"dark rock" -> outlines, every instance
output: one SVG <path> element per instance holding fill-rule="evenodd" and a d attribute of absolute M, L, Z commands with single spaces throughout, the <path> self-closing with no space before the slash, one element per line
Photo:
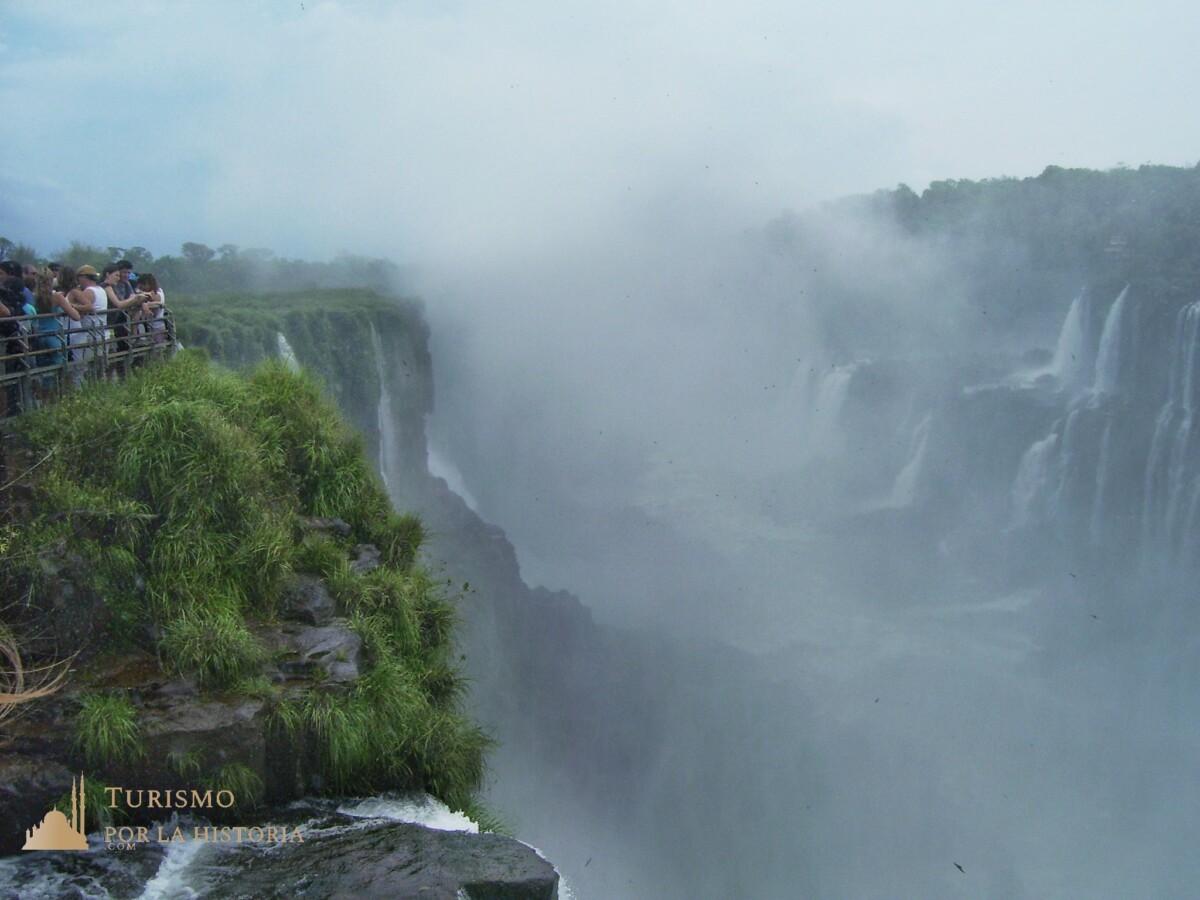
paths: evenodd
<path fill-rule="evenodd" d="M 321 580 L 311 575 L 298 575 L 283 589 L 279 614 L 282 618 L 319 626 L 329 624 L 336 612 L 336 601 Z"/>
<path fill-rule="evenodd" d="M 146 700 L 138 711 L 138 719 L 142 728 L 142 755 L 115 768 L 119 784 L 132 787 L 198 787 L 197 778 L 185 778 L 171 766 L 173 758 L 196 755 L 205 774 L 210 773 L 227 763 L 238 762 L 262 774 L 269 760 L 266 720 L 268 713 L 265 702 L 255 697 L 225 696 L 203 701 L 184 692 L 161 691 Z"/>
<path fill-rule="evenodd" d="M 14 617 L 14 623 L 27 637 L 24 642 L 27 659 L 33 662 L 54 660 L 72 656 L 82 663 L 104 648 L 103 638 L 111 620 L 111 614 L 103 597 L 87 587 L 92 568 L 81 556 L 69 550 L 64 541 L 41 550 L 38 559 L 40 574 L 38 607 L 15 606 L 9 611 Z"/>
<path fill-rule="evenodd" d="M 557 900 L 559 876 L 552 866 L 530 847 L 500 835 L 438 831 L 414 824 L 382 823 L 339 833 L 310 832 L 301 843 L 279 843 L 266 852 L 252 845 L 238 845 L 228 854 L 221 854 L 211 867 L 213 895 L 232 898 L 354 897 L 363 898 L 427 898 L 431 900 L 455 900 L 462 892 L 476 900 Z"/>
<path fill-rule="evenodd" d="M 304 527 L 314 531 L 329 531 L 341 537 L 349 537 L 352 531 L 351 526 L 343 520 L 335 518 L 307 517 L 301 520 Z"/>
<path fill-rule="evenodd" d="M 38 824 L 59 798 L 71 791 L 72 772 L 62 765 L 25 756 L 6 753 L 0 760 L 0 823 L 5 824 L 0 830 L 0 854 L 12 853 L 21 849 L 25 839 L 25 830 Z"/>
<path fill-rule="evenodd" d="M 274 656 L 276 669 L 284 679 L 301 678 L 317 679 L 337 683 L 353 681 L 364 667 L 362 639 L 343 624 L 334 624 L 318 627 L 292 623 L 259 628 L 258 635 L 268 651 Z"/>
<path fill-rule="evenodd" d="M 350 564 L 350 570 L 357 575 L 364 575 L 380 567 L 381 563 L 381 551 L 375 546 L 368 544 L 359 544 L 354 549 L 356 557 Z"/>

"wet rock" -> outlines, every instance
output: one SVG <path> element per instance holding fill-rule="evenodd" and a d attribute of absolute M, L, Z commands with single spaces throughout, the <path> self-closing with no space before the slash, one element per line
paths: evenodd
<path fill-rule="evenodd" d="M 364 667 L 362 639 L 343 624 L 333 624 L 317 627 L 292 622 L 260 629 L 259 636 L 269 653 L 275 658 L 274 667 L 283 680 L 303 678 L 339 683 L 353 681 Z"/>
<path fill-rule="evenodd" d="M 282 591 L 279 614 L 282 618 L 317 626 L 327 625 L 336 614 L 336 602 L 323 582 L 319 579 L 310 575 L 297 575 Z"/>
<path fill-rule="evenodd" d="M 4 753 L 0 758 L 0 822 L 6 827 L 0 828 L 0 854 L 12 853 L 21 849 L 25 839 L 25 830 L 38 824 L 59 798 L 71 791 L 72 772 L 60 764 L 20 755 Z"/>
<path fill-rule="evenodd" d="M 439 831 L 413 824 L 383 823 L 338 833 L 309 832 L 302 843 L 279 843 L 266 852 L 252 845 L 239 845 L 216 859 L 211 869 L 213 895 L 232 898 L 356 897 L 454 899 L 464 895 L 480 900 L 557 900 L 558 876 L 553 867 L 530 847 L 500 835 Z"/>
<path fill-rule="evenodd" d="M 25 651 L 29 660 L 34 662 L 61 659 L 74 655 L 79 662 L 87 660 L 103 649 L 105 632 L 111 621 L 111 614 L 104 598 L 87 587 L 91 566 L 79 555 L 69 550 L 64 541 L 44 549 L 38 555 L 38 565 L 40 570 L 38 603 L 36 607 L 15 606 L 9 611 L 19 629 L 28 636 L 25 641 Z"/>
<path fill-rule="evenodd" d="M 335 518 L 313 517 L 307 517 L 302 520 L 303 527 L 313 531 L 327 531 L 342 537 L 349 537 L 352 531 L 351 526 L 343 520 Z"/>
<path fill-rule="evenodd" d="M 354 549 L 356 557 L 350 564 L 350 570 L 357 575 L 364 575 L 380 567 L 381 563 L 381 551 L 375 546 L 368 544 L 359 544 Z"/>

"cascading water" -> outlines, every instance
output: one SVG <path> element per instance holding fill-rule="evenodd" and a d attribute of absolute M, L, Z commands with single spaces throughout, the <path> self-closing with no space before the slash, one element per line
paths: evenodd
<path fill-rule="evenodd" d="M 1098 395 L 1114 395 L 1122 386 L 1122 378 L 1130 360 L 1133 338 L 1132 325 L 1128 320 L 1130 316 L 1129 301 L 1129 286 L 1127 285 L 1119 294 L 1106 318 L 1096 357 L 1095 377 L 1093 392 Z"/>
<path fill-rule="evenodd" d="M 839 418 L 847 396 L 851 380 L 857 367 L 854 363 L 830 368 L 810 389 L 813 393 L 810 400 L 809 417 L 811 424 L 809 451 L 811 455 L 829 455 L 836 452 L 839 442 Z"/>
<path fill-rule="evenodd" d="M 1158 416 L 1146 470 L 1145 497 L 1142 520 L 1143 556 L 1186 566 L 1195 562 L 1195 535 L 1200 503 L 1200 435 L 1195 427 L 1197 388 L 1200 377 L 1200 301 L 1184 307 L 1178 315 L 1171 364 L 1168 398 Z"/>
<path fill-rule="evenodd" d="M 373 321 L 369 325 L 376 372 L 380 387 L 380 393 L 377 410 L 377 423 L 379 434 L 379 445 L 378 452 L 380 472 L 387 492 L 392 496 L 399 483 L 397 474 L 399 462 L 398 455 L 398 436 L 396 432 L 396 417 L 393 413 L 392 401 L 384 359 L 384 352 L 381 338 Z"/>
<path fill-rule="evenodd" d="M 1085 320 L 1090 315 L 1086 289 L 1073 303 L 1063 324 L 1052 368 L 1070 401 L 1065 417 L 1056 422 L 1050 434 L 1032 444 L 1023 457 L 1011 490 L 1013 528 L 1044 522 L 1073 543 L 1082 534 L 1092 545 L 1104 543 L 1106 523 L 1110 510 L 1118 440 L 1124 435 L 1114 432 L 1114 401 L 1118 394 L 1131 390 L 1137 338 L 1128 284 L 1118 295 L 1107 314 L 1094 354 L 1090 351 Z M 1093 383 L 1086 385 L 1092 357 L 1095 361 Z"/>
<path fill-rule="evenodd" d="M 1034 524 L 1047 516 L 1045 506 L 1050 493 L 1050 486 L 1055 477 L 1054 466 L 1057 461 L 1058 433 L 1052 433 L 1033 444 L 1026 452 L 1021 461 L 1012 491 L 1012 528 L 1019 528 Z"/>
<path fill-rule="evenodd" d="M 277 349 L 279 358 L 282 359 L 291 371 L 296 372 L 300 371 L 300 365 L 294 350 L 282 332 L 277 332 L 276 339 Z"/>
<path fill-rule="evenodd" d="M 918 480 L 922 470 L 927 449 L 932 415 L 930 411 L 914 429 L 910 442 L 910 452 L 908 460 L 897 476 L 892 488 L 888 507 L 899 508 L 911 505 L 915 499 Z"/>
<path fill-rule="evenodd" d="M 1094 357 L 1090 349 L 1086 327 L 1091 311 L 1090 293 L 1084 289 L 1073 300 L 1059 335 L 1053 359 L 1048 372 L 1054 376 L 1062 389 L 1073 392 L 1083 385 L 1090 383 L 1094 373 Z"/>

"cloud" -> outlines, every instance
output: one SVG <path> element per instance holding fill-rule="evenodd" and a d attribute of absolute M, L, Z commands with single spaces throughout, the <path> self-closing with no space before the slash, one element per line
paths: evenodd
<path fill-rule="evenodd" d="M 1190 63 L 1192 26 L 1163 30 L 1170 4 L 1149 4 L 1131 25 L 1115 7 L 1078 14 L 1067 4 L 1017 7 L 1003 15 L 937 2 L 899 8 L 893 4 L 673 3 L 404 3 L 334 2 L 177 4 L 145 0 L 103 5 L 51 2 L 9 11 L 0 30 L 0 100 L 21 114 L 22 140 L 9 150 L 6 175 L 14 182 L 56 181 L 66 197 L 107 196 L 105 217 L 67 210 L 39 229 L 38 240 L 158 243 L 188 239 L 270 246 L 282 253 L 325 256 L 347 248 L 408 261 L 508 254 L 615 226 L 666 196 L 692 193 L 738 228 L 845 193 L 942 178 L 1034 174 L 1049 162 L 1107 167 L 1120 160 L 1176 163 L 1197 144 L 1194 80 L 1179 76 Z M 0 224 L 7 230 L 34 217 L 9 197 Z"/>

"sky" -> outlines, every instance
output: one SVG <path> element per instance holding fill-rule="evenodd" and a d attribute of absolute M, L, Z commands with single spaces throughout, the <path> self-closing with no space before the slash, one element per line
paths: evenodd
<path fill-rule="evenodd" d="M 852 2 L 606 2 L 267 2 L 61 2 L 0 2 L 0 100 L 14 118 L 0 168 L 0 235 L 49 253 L 73 240 L 174 252 L 183 241 L 265 247 L 283 255 L 322 260 L 347 250 L 419 265 L 522 256 L 562 241 L 580 246 L 650 218 L 665 225 L 717 219 L 733 231 L 843 195 L 908 184 L 920 192 L 933 179 L 1037 175 L 1047 164 L 1098 168 L 1155 163 L 1190 166 L 1200 158 L 1200 78 L 1194 64 L 1200 13 L 1181 3 L 1018 2 L 1003 4 Z"/>

